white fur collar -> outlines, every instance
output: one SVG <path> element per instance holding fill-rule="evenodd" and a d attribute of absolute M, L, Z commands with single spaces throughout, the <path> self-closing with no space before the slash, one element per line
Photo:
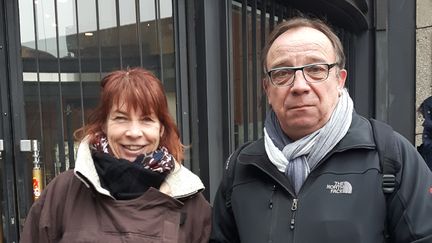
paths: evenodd
<path fill-rule="evenodd" d="M 188 169 L 175 161 L 175 168 L 167 177 L 161 186 L 160 191 L 175 198 L 183 198 L 197 193 L 203 190 L 204 186 L 200 178 L 193 173 Z M 78 149 L 74 172 L 77 177 L 89 188 L 91 183 L 99 193 L 113 198 L 109 191 L 105 189 L 101 186 L 99 177 L 97 173 L 88 143 L 84 141 L 80 143 L 80 144 Z"/>

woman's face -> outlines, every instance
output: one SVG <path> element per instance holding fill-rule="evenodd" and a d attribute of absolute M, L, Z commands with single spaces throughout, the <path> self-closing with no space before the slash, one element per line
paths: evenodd
<path fill-rule="evenodd" d="M 150 115 L 144 116 L 140 110 L 137 111 L 132 109 L 129 113 L 126 105 L 118 105 L 114 104 L 107 118 L 105 127 L 105 131 L 108 141 L 108 143 L 114 156 L 118 158 L 126 159 L 130 161 L 134 161 L 138 155 L 155 151 L 159 145 L 160 139 L 164 131 L 164 127 L 163 126 L 154 112 Z"/>

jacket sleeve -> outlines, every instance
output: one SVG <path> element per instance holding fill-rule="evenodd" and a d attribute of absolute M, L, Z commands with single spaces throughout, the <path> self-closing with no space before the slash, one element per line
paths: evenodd
<path fill-rule="evenodd" d="M 228 183 L 228 179 L 227 170 L 225 170 L 224 176 L 216 194 L 213 205 L 213 211 L 212 230 L 210 238 L 210 243 L 233 243 L 240 242 L 237 229 L 236 223 L 233 214 L 231 206 L 227 204 L 226 196 L 227 190 L 230 190 L 231 185 L 227 185 Z"/>
<path fill-rule="evenodd" d="M 393 243 L 405 243 L 412 242 L 421 243 L 432 242 L 432 173 L 427 166 L 424 160 L 411 144 L 404 138 L 397 133 L 399 148 L 402 160 L 401 162 L 402 166 L 401 172 L 398 179 L 400 186 L 394 197 L 388 204 L 389 232 Z"/>
<path fill-rule="evenodd" d="M 23 230 L 20 235 L 20 242 L 25 243 L 35 243 L 50 242 L 48 235 L 47 229 L 43 226 L 41 226 L 40 222 L 42 210 L 43 210 L 46 193 L 42 193 L 41 197 L 35 202 L 33 204 L 27 216 L 26 217 L 24 226 Z"/>
<path fill-rule="evenodd" d="M 201 193 L 200 192 L 198 196 L 201 202 L 201 206 L 199 210 L 197 210 L 198 207 L 194 208 L 199 212 L 199 216 L 201 219 L 201 224 L 197 227 L 194 229 L 201 227 L 201 232 L 199 237 L 197 243 L 208 243 L 209 241 L 210 234 L 211 230 L 211 216 L 212 218 L 211 211 L 211 207 L 210 205 Z"/>
<path fill-rule="evenodd" d="M 67 184 L 73 176 L 73 171 L 68 171 L 59 175 L 50 182 L 44 190 L 39 198 L 35 201 L 26 217 L 23 229 L 20 235 L 20 243 L 44 243 L 57 242 L 60 237 L 61 239 L 63 210 L 62 204 L 63 200 L 67 195 Z"/>

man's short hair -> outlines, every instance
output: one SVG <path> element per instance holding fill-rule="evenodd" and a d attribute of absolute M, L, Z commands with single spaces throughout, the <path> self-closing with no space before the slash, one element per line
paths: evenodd
<path fill-rule="evenodd" d="M 346 60 L 341 41 L 329 24 L 325 23 L 323 20 L 316 18 L 302 16 L 298 17 L 294 17 L 277 25 L 270 35 L 262 52 L 262 65 L 264 73 L 267 71 L 267 56 L 270 48 L 276 39 L 281 35 L 287 31 L 294 28 L 303 27 L 307 27 L 315 29 L 321 32 L 328 37 L 335 51 L 336 55 L 336 61 L 339 68 L 344 68 Z"/>

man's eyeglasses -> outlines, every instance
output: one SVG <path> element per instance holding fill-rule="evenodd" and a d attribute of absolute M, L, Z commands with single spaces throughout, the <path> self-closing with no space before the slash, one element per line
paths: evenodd
<path fill-rule="evenodd" d="M 293 85 L 295 78 L 295 74 L 297 70 L 301 70 L 303 74 L 304 79 L 309 83 L 316 83 L 324 81 L 328 78 L 330 69 L 337 65 L 337 63 L 330 64 L 310 64 L 302 66 L 296 67 L 280 67 L 274 68 L 268 71 L 267 74 L 270 79 L 271 83 L 276 87 L 289 86 Z"/>

